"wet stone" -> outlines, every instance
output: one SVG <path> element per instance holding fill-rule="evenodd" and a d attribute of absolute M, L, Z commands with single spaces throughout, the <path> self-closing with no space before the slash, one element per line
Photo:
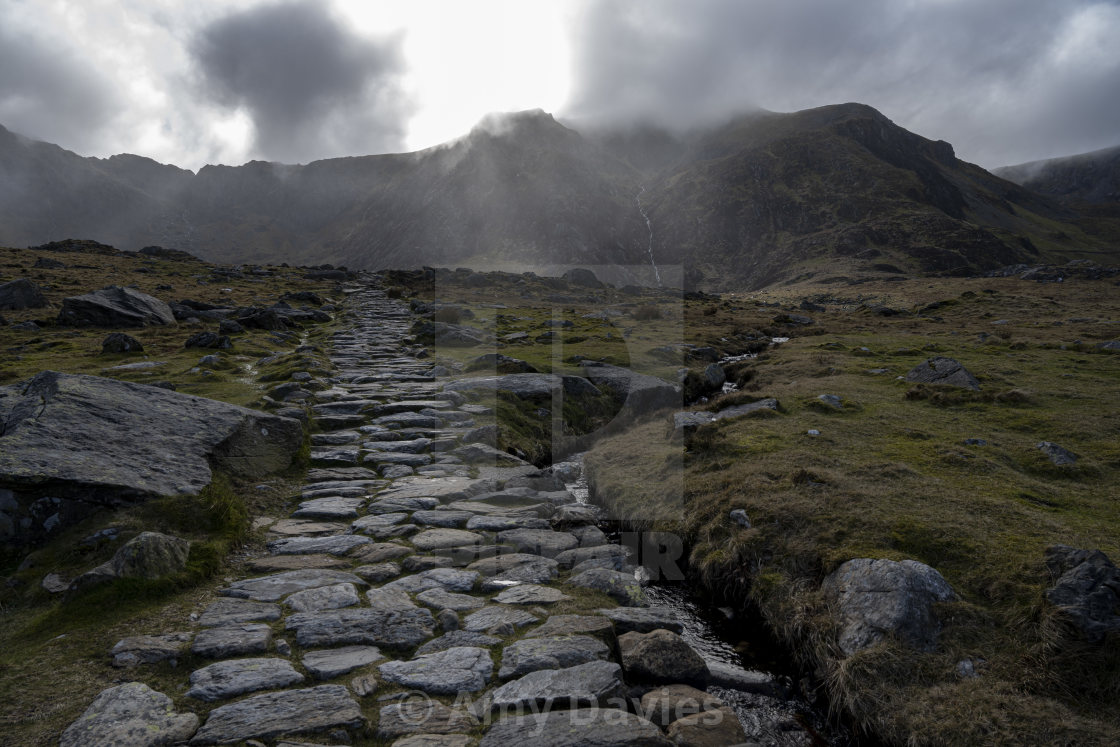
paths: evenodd
<path fill-rule="evenodd" d="M 360 598 L 353 584 L 344 583 L 296 592 L 285 599 L 284 604 L 296 612 L 307 612 L 342 608 L 360 605 Z"/>
<path fill-rule="evenodd" d="M 358 706 L 344 686 L 323 685 L 313 688 L 256 695 L 234 703 L 222 706 L 211 712 L 205 724 L 189 742 L 193 745 L 206 745 L 227 743 L 250 739 L 270 739 L 281 735 L 322 732 L 337 728 L 356 729 L 364 725 L 365 721 Z"/>
<path fill-rule="evenodd" d="M 648 602 L 639 582 L 634 575 L 603 568 L 595 568 L 583 572 L 569 579 L 567 583 L 575 586 L 602 591 L 624 606 L 639 607 L 648 606 Z"/>
<path fill-rule="evenodd" d="M 668 740 L 656 725 L 634 714 L 609 708 L 594 708 L 571 710 L 556 710 L 546 714 L 532 714 L 506 717 L 496 722 L 480 741 L 479 747 L 506 747 L 510 745 L 530 744 L 536 747 L 672 747 L 673 743 Z"/>
<path fill-rule="evenodd" d="M 463 630 L 470 632 L 479 632 L 486 631 L 501 625 L 508 624 L 515 628 L 519 628 L 539 621 L 536 616 L 523 610 L 504 607 L 486 607 L 467 616 L 464 621 Z"/>
<path fill-rule="evenodd" d="M 274 602 L 297 591 L 342 583 L 365 584 L 362 580 L 353 574 L 331 569 L 308 569 L 291 571 L 258 578 L 239 580 L 220 592 L 226 596 L 252 599 L 258 601 Z"/>
<path fill-rule="evenodd" d="M 197 634 L 191 648 L 192 653 L 208 658 L 227 658 L 240 655 L 262 653 L 267 650 L 272 638 L 272 629 L 266 624 L 244 624 L 242 625 L 231 625 L 206 629 Z"/>
<path fill-rule="evenodd" d="M 354 535 L 339 535 L 324 537 L 295 537 L 276 540 L 268 543 L 269 550 L 274 554 L 295 554 L 324 553 L 339 556 L 347 554 L 359 545 L 369 544 L 373 541 L 368 538 Z"/>
<path fill-rule="evenodd" d="M 380 583 L 396 577 L 401 573 L 401 566 L 396 563 L 388 562 L 361 566 L 354 569 L 354 574 L 371 583 Z"/>
<path fill-rule="evenodd" d="M 274 604 L 256 602 L 249 600 L 230 598 L 223 598 L 216 601 L 207 608 L 199 618 L 198 623 L 204 627 L 211 627 L 234 624 L 254 622 L 272 622 L 280 619 L 281 615 L 280 607 Z"/>
<path fill-rule="evenodd" d="M 599 639 L 584 635 L 572 635 L 534 638 L 524 638 L 509 645 L 503 651 L 501 666 L 498 673 L 499 679 L 508 679 L 543 669 L 561 669 L 593 661 L 606 660 L 610 657 L 610 648 Z"/>
<path fill-rule="evenodd" d="M 623 607 L 608 609 L 601 609 L 596 611 L 611 620 L 614 624 L 615 630 L 619 635 L 630 632 L 647 633 L 657 629 L 666 629 L 678 634 L 683 633 L 683 625 L 675 613 L 669 610 L 644 608 Z"/>
<path fill-rule="evenodd" d="M 432 550 L 440 548 L 458 547 L 472 545 L 481 545 L 485 539 L 480 535 L 469 531 L 454 529 L 432 529 L 423 532 L 411 538 L 412 544 L 420 550 Z"/>
<path fill-rule="evenodd" d="M 123 668 L 166 661 L 175 662 L 185 650 L 192 634 L 182 632 L 160 635 L 127 637 L 115 644 L 110 652 L 113 667 Z"/>
<path fill-rule="evenodd" d="M 623 686 L 621 668 L 616 662 L 593 661 L 567 668 L 538 670 L 511 681 L 492 691 L 480 704 L 477 714 L 491 709 L 506 712 L 513 710 L 539 707 L 543 709 L 566 708 L 604 704 L 623 696 Z"/>
<path fill-rule="evenodd" d="M 470 595 L 450 592 L 441 587 L 426 590 L 416 596 L 417 601 L 434 609 L 439 610 L 447 609 L 458 612 L 478 609 L 486 605 L 486 599 Z"/>
<path fill-rule="evenodd" d="M 379 739 L 387 739 L 410 735 L 444 735 L 470 731 L 476 728 L 479 722 L 473 715 L 462 709 L 453 709 L 437 701 L 414 697 L 384 706 L 380 710 L 376 734 Z"/>
<path fill-rule="evenodd" d="M 335 496 L 314 499 L 302 502 L 292 516 L 298 518 L 312 518 L 330 520 L 344 520 L 357 518 L 359 509 L 367 502 L 365 497 L 347 497 Z"/>
<path fill-rule="evenodd" d="M 197 728 L 198 716 L 188 713 L 176 713 L 171 699 L 141 683 L 131 682 L 101 691 L 84 713 L 61 734 L 59 747 L 110 747 L 116 745 L 127 745 L 131 747 L 154 747 L 182 742 L 190 738 Z"/>
<path fill-rule="evenodd" d="M 426 510 L 413 513 L 412 520 L 417 523 L 430 526 L 446 528 L 455 528 L 460 527 L 467 523 L 475 515 L 466 511 L 442 510 Z"/>
<path fill-rule="evenodd" d="M 265 689 L 281 688 L 302 682 L 304 677 L 293 669 L 287 660 L 274 658 L 252 658 L 218 662 L 194 671 L 190 676 L 191 687 L 185 696 L 211 702 Z"/>
<path fill-rule="evenodd" d="M 501 643 L 501 639 L 496 637 L 480 633 L 460 630 L 448 631 L 443 635 L 428 642 L 418 648 L 415 654 L 422 655 L 461 646 L 476 647 L 489 647 Z"/>
<path fill-rule="evenodd" d="M 492 601 L 502 604 L 551 604 L 571 598 L 557 589 L 533 584 L 522 584 L 510 588 L 498 594 Z"/>
<path fill-rule="evenodd" d="M 381 660 L 385 658 L 375 646 L 345 646 L 340 648 L 308 651 L 303 655 L 302 664 L 313 677 L 319 680 L 328 680 L 350 672 L 356 669 Z"/>
<path fill-rule="evenodd" d="M 493 664 L 488 649 L 476 647 L 453 647 L 443 651 L 419 656 L 409 661 L 394 661 L 382 664 L 379 668 L 382 679 L 412 689 L 417 689 L 427 693 L 451 695 L 463 692 L 475 692 L 484 688 L 492 672 Z"/>

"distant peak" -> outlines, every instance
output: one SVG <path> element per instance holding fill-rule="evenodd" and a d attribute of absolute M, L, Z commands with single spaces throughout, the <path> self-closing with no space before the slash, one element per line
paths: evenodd
<path fill-rule="evenodd" d="M 515 112 L 498 112 L 485 115 L 471 131 L 470 136 L 486 135 L 497 137 L 516 135 L 525 135 L 529 136 L 571 132 L 557 121 L 551 114 L 538 108 Z"/>

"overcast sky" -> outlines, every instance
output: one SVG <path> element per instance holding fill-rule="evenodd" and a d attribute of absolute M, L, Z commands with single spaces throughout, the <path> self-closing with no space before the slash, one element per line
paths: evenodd
<path fill-rule="evenodd" d="M 708 124 L 757 107 L 784 112 L 850 100 L 870 104 L 899 124 L 929 138 L 949 140 L 962 158 L 990 167 L 1120 145 L 1120 0 L 515 0 L 0 0 L 0 125 L 88 156 L 131 152 L 194 169 L 208 163 L 238 164 L 253 158 L 299 163 L 326 157 L 421 149 L 463 134 L 486 113 L 541 107 L 576 125 L 620 125 L 648 121 L 679 128 Z"/>

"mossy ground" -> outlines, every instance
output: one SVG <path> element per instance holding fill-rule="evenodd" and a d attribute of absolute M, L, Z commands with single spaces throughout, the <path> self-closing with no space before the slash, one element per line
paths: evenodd
<path fill-rule="evenodd" d="M 288 471 L 251 484 L 220 476 L 199 496 L 168 497 L 95 516 L 68 529 L 45 547 L 3 554 L 6 582 L 0 596 L 0 742 L 16 745 L 54 745 L 62 729 L 80 715 L 99 691 L 130 678 L 127 672 L 111 668 L 107 651 L 122 637 L 186 629 L 189 614 L 200 612 L 212 601 L 223 576 L 240 574 L 245 554 L 263 550 L 263 533 L 250 531 L 250 516 L 288 514 L 306 465 L 306 446 Z M 208 263 L 140 257 L 0 248 L 0 283 L 23 276 L 40 285 L 52 306 L 47 308 L 0 312 L 8 322 L 37 321 L 40 330 L 22 331 L 0 325 L 0 385 L 24 380 L 44 369 L 90 374 L 143 383 L 171 381 L 178 391 L 249 406 L 261 405 L 261 394 L 299 369 L 324 373 L 329 365 L 325 353 L 335 324 L 307 325 L 284 337 L 258 330 L 235 336 L 232 350 L 184 349 L 184 340 L 201 330 L 217 330 L 217 322 L 121 330 L 142 341 L 143 354 L 101 355 L 101 342 L 111 329 L 58 327 L 53 322 L 62 299 L 114 284 L 132 285 L 167 302 L 187 298 L 226 306 L 273 305 L 284 292 L 310 290 L 337 302 L 340 298 L 331 283 L 305 281 L 299 268 L 270 267 L 268 276 L 218 277 Z M 118 581 L 64 600 L 40 588 L 41 579 L 52 571 L 70 579 L 109 559 L 122 542 L 142 531 L 164 531 L 193 541 L 187 568 L 176 577 L 151 581 Z M 165 663 L 145 670 L 144 681 L 182 704 L 184 673 L 200 664 L 187 653 L 175 668 Z M 108 526 L 119 529 L 116 541 L 83 544 L 81 540 Z M 163 361 L 165 365 L 140 371 L 108 370 L 111 366 L 147 360 Z M 63 269 L 33 269 L 37 258 L 58 259 L 69 266 Z M 200 357 L 215 353 L 221 362 L 195 371 Z M 319 350 L 294 352 L 300 344 L 317 346 Z"/>
<path fill-rule="evenodd" d="M 1120 460 L 1120 427 L 1114 404 L 1120 396 L 1120 358 L 1094 346 L 1120 336 L 1120 294 L 1111 280 L 1042 285 L 1019 280 L 933 280 L 842 288 L 800 287 L 706 304 L 686 333 L 709 339 L 736 326 L 786 332 L 770 320 L 784 309 L 757 305 L 770 302 L 815 318 L 814 326 L 789 329 L 794 338 L 750 362 L 744 392 L 725 396 L 726 403 L 767 395 L 779 398 L 781 413 L 724 421 L 702 429 L 684 443 L 669 439 L 667 423 L 659 419 L 599 442 L 587 460 L 598 492 L 621 515 L 649 516 L 648 525 L 679 532 L 691 547 L 690 567 L 707 584 L 742 602 L 751 601 L 823 681 L 833 703 L 892 744 L 1113 744 L 1120 740 L 1120 645 L 1113 639 L 1098 647 L 1080 644 L 1042 600 L 1051 581 L 1042 564 L 1044 547 L 1058 543 L 1102 550 L 1120 560 L 1120 512 L 1115 499 Z M 842 661 L 818 586 L 824 575 L 854 557 L 913 558 L 936 567 L 964 600 L 942 608 L 943 627 L 939 652 L 921 655 L 888 642 Z M 957 358 L 981 380 L 981 394 L 931 387 L 922 392 L 898 378 L 932 354 Z M 1034 446 L 1043 440 L 1057 442 L 1081 457 L 1074 467 L 1056 467 Z M 985 659 L 979 680 L 961 679 L 954 668 L 964 658 Z M 730 509 L 745 508 L 754 526 L 743 530 L 727 518 Z M 798 311 L 795 303 L 805 299 L 829 304 L 827 313 Z M 820 394 L 839 394 L 845 405 L 836 411 L 816 399 Z M 886 317 L 870 308 L 881 303 L 907 313 Z M 682 474 L 674 475 L 673 451 L 684 452 Z M 663 488 L 674 477 L 684 486 L 679 494 Z"/>

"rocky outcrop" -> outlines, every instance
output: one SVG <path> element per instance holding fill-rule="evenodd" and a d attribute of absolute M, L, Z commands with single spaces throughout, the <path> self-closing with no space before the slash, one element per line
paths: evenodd
<path fill-rule="evenodd" d="M 297 421 L 225 403 L 148 386 L 97 377 L 45 371 L 25 382 L 0 388 L 0 540 L 29 541 L 102 508 L 153 497 L 198 493 L 211 482 L 214 467 L 252 479 L 288 466 L 302 443 L 302 425 Z"/>
<path fill-rule="evenodd" d="M 64 299 L 58 318 L 60 324 L 85 327 L 142 327 L 154 325 L 172 325 L 176 323 L 171 308 L 161 300 L 131 288 L 116 286 L 109 287 L 82 295 Z"/>
<path fill-rule="evenodd" d="M 0 285 L 0 310 L 20 310 L 47 307 L 48 303 L 46 298 L 36 284 L 25 278 L 20 278 Z"/>
<path fill-rule="evenodd" d="M 954 359 L 941 356 L 928 359 L 911 370 L 906 374 L 905 379 L 910 382 L 951 386 L 965 388 L 976 391 L 980 390 L 979 382 L 964 366 Z"/>
<path fill-rule="evenodd" d="M 682 393 L 680 387 L 658 378 L 633 371 L 629 369 L 604 364 L 584 366 L 584 375 L 596 386 L 611 392 L 616 402 L 622 405 L 622 414 L 631 417 L 639 417 L 665 408 L 680 407 L 682 403 Z"/>
<path fill-rule="evenodd" d="M 1061 614 L 1091 642 L 1100 642 L 1106 635 L 1120 633 L 1120 571 L 1103 552 L 1080 549 L 1062 545 L 1048 547 L 1045 554 L 1046 565 L 1054 580 L 1054 584 L 1046 593 L 1046 599 L 1060 610 Z"/>
<path fill-rule="evenodd" d="M 846 656 L 878 643 L 888 636 L 896 636 L 910 647 L 925 651 L 935 650 L 940 626 L 933 609 L 934 602 L 948 602 L 957 598 L 953 589 L 935 569 L 914 560 L 897 561 L 862 558 L 848 561 L 826 578 L 822 586 L 826 597 L 836 610 L 840 629 L 838 645 Z"/>

